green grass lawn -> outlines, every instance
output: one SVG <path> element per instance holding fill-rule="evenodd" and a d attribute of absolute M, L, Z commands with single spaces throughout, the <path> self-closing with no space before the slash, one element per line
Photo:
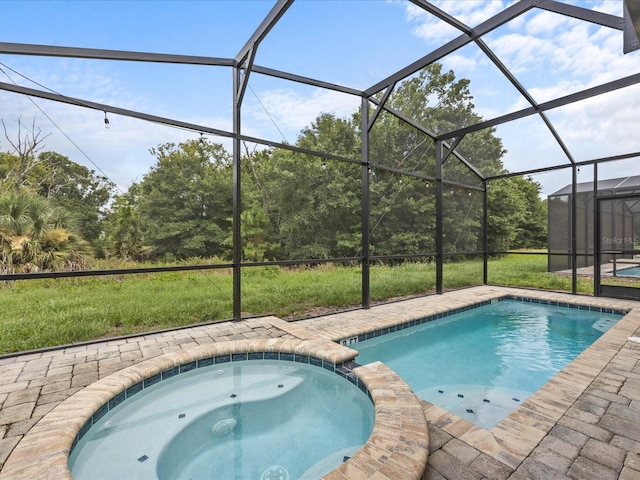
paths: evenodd
<path fill-rule="evenodd" d="M 489 261 L 488 274 L 488 283 L 494 285 L 520 287 L 530 287 L 548 290 L 571 291 L 571 277 L 549 273 L 547 271 L 547 255 L 511 254 L 499 259 Z M 593 280 L 586 278 L 578 278 L 577 285 L 577 293 L 593 294 Z"/>
<path fill-rule="evenodd" d="M 102 338 L 225 319 L 232 317 L 232 277 L 228 271 L 179 272 L 88 278 L 2 282 L 0 286 L 0 354 L 8 353 Z M 242 316 L 272 314 L 285 318 L 296 318 L 359 306 L 361 301 L 361 269 L 353 267 L 319 266 L 312 268 L 281 269 L 276 267 L 262 267 L 243 270 L 242 282 Z M 546 273 L 546 255 L 524 255 L 512 254 L 489 262 L 489 284 L 571 291 L 571 278 Z M 435 288 L 435 265 L 408 263 L 395 266 L 371 266 L 371 297 L 373 302 L 433 292 Z M 446 264 L 444 268 L 445 288 L 450 289 L 482 284 L 482 262 L 478 260 Z M 577 289 L 582 293 L 592 293 L 592 280 L 580 278 Z"/>

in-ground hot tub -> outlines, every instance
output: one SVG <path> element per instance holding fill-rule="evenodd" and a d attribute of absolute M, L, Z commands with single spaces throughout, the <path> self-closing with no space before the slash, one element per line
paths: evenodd
<path fill-rule="evenodd" d="M 267 353 L 267 361 L 262 353 L 254 353 L 249 361 L 248 354 L 224 355 L 202 359 L 180 366 L 129 387 L 103 416 L 92 416 L 92 427 L 85 427 L 70 456 L 69 464 L 75 480 L 93 480 L 123 478 L 171 480 L 222 479 L 317 479 L 334 469 L 359 450 L 369 438 L 373 427 L 374 407 L 365 390 L 323 367 L 323 360 L 306 355 Z"/>
<path fill-rule="evenodd" d="M 428 433 L 426 421 L 420 402 L 403 380 L 386 366 L 378 362 L 350 369 L 357 352 L 325 339 L 307 340 L 277 338 L 214 343 L 161 355 L 126 368 L 101 379 L 76 393 L 57 406 L 37 423 L 15 447 L 0 472 L 0 480 L 73 480 L 68 459 L 94 424 L 105 427 L 109 410 L 115 411 L 129 393 L 135 398 L 145 387 L 151 387 L 193 370 L 198 368 L 198 361 L 213 366 L 212 371 L 217 375 L 216 358 L 225 357 L 232 361 L 259 358 L 270 360 L 275 354 L 281 364 L 302 365 L 322 371 L 358 388 L 366 402 L 373 402 L 375 417 L 372 432 L 364 445 L 349 458 L 344 455 L 339 466 L 327 474 L 325 478 L 358 479 L 373 476 L 377 473 L 396 480 L 420 480 L 426 467 L 428 456 Z M 218 419 L 194 416 L 180 418 L 182 412 L 176 411 L 174 421 L 185 426 L 171 438 L 177 442 L 181 431 L 193 427 L 198 418 L 207 422 L 215 420 L 213 424 L 207 426 L 212 435 L 229 433 L 237 427 L 232 418 L 225 415 Z M 272 462 L 260 475 L 266 478 L 285 478 L 282 466 Z M 279 449 L 289 449 L 299 438 L 289 438 Z M 332 398 L 326 412 L 332 412 L 341 405 Z M 133 460 L 141 465 L 150 460 L 143 454 Z M 170 441 L 164 446 L 170 450 L 184 448 Z M 306 471 L 313 476 L 314 468 L 324 468 L 321 461 Z M 313 438 L 320 426 L 304 433 Z M 151 478 L 157 478 L 157 471 L 150 469 Z M 147 478 L 141 476 L 133 477 L 133 472 L 125 478 Z M 260 411 L 251 413 L 260 417 Z M 111 456 L 108 461 L 119 460 Z"/>

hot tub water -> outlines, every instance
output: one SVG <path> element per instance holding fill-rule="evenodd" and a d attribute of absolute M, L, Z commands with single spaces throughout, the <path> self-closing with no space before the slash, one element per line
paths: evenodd
<path fill-rule="evenodd" d="M 278 479 L 318 478 L 340 465 L 344 458 L 354 454 L 367 440 L 373 427 L 374 411 L 372 402 L 359 388 L 334 373 L 319 367 L 287 361 L 251 360 L 195 369 L 175 376 L 143 390 L 109 412 L 85 434 L 70 455 L 69 464 L 75 480 L 126 479 L 190 480 L 218 478 L 225 479 Z"/>

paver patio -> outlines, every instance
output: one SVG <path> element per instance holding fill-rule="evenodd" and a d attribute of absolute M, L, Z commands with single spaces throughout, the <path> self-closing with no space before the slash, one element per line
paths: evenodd
<path fill-rule="evenodd" d="M 468 289 L 377 306 L 367 310 L 359 310 L 294 322 L 286 322 L 274 317 L 251 319 L 236 323 L 228 322 L 31 353 L 0 358 L 0 471 L 16 446 L 38 421 L 58 405 L 83 388 L 121 369 L 164 354 L 220 342 L 271 338 L 311 340 L 320 339 L 340 340 L 360 333 L 450 309 L 509 294 L 621 309 L 630 312 L 591 347 L 504 420 L 489 432 L 424 401 L 420 402 L 429 425 L 429 460 L 424 479 L 485 479 L 640 479 L 640 344 L 627 340 L 632 336 L 640 336 L 640 302 L 598 298 L 498 287 L 476 287 Z"/>

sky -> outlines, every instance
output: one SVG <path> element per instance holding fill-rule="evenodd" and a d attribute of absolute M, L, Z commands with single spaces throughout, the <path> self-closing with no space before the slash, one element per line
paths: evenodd
<path fill-rule="evenodd" d="M 154 1 L 112 1 L 0 0 L 0 42 L 37 44 L 233 58 L 274 5 L 272 0 Z M 364 90 L 459 35 L 458 31 L 410 3 L 399 0 L 297 0 L 259 47 L 254 64 Z M 232 74 L 229 68 L 35 57 L 0 54 L 0 81 L 20 85 L 229 131 L 232 127 Z M 482 38 L 538 103 L 640 72 L 640 51 L 622 54 L 622 31 L 594 25 L 540 9 L 534 9 Z M 105 113 L 0 91 L 0 115 L 10 137 L 16 138 L 18 118 L 24 123 L 23 133 L 35 123 L 43 139 L 44 150 L 52 150 L 107 176 L 124 192 L 132 182 L 140 181 L 156 161 L 149 150 L 167 142 L 182 142 L 200 134 L 109 114 L 109 128 L 105 128 Z M 360 107 L 360 98 L 254 74 L 250 78 L 242 112 L 243 134 L 293 144 L 300 132 L 323 111 L 347 118 Z M 576 162 L 640 150 L 640 89 L 638 85 L 546 112 Z M 457 78 L 468 78 L 476 112 L 486 119 L 530 106 L 476 45 L 470 44 L 440 60 L 446 70 L 453 70 Z M 532 116 L 496 128 L 507 152 L 503 160 L 507 169 L 515 171 L 568 163 L 566 156 L 539 116 Z M 511 1 L 444 0 L 432 2 L 471 28 L 515 2 Z M 599 179 L 639 174 L 638 158 L 600 166 Z M 535 176 L 546 196 L 572 180 L 569 169 Z M 622 17 L 623 0 L 562 1 Z M 583 166 L 578 181 L 591 181 L 594 169 Z M 10 151 L 10 145 L 0 130 L 0 151 Z M 230 146 L 228 139 L 211 136 L 210 140 Z"/>

